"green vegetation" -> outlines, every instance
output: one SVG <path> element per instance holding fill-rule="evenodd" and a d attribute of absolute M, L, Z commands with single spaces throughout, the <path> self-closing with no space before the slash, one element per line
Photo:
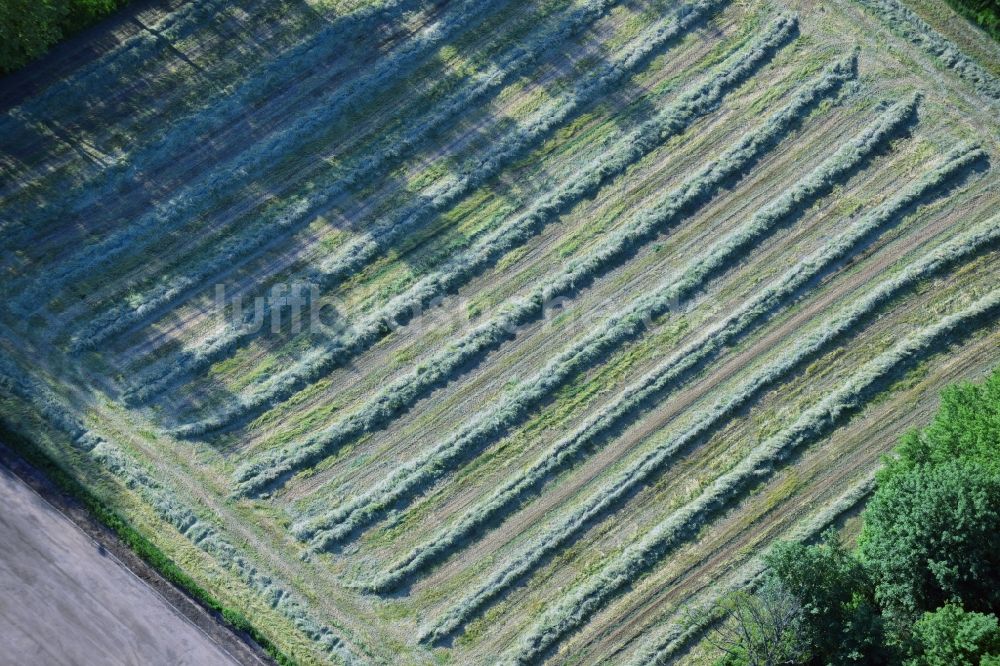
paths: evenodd
<path fill-rule="evenodd" d="M 967 611 L 957 605 L 949 603 L 932 612 L 926 612 L 915 624 L 913 630 L 914 648 L 919 657 L 911 661 L 928 666 L 968 666 L 996 664 L 1000 659 L 1000 629 L 995 615 Z"/>
<path fill-rule="evenodd" d="M 864 530 L 861 537 L 859 555 L 869 567 L 876 582 L 876 596 L 888 616 L 905 622 L 921 611 L 934 609 L 947 602 L 959 602 L 969 610 L 1000 610 L 1000 496 L 1000 479 L 996 474 L 969 461 L 956 460 L 934 465 L 923 465 L 883 477 L 879 481 L 878 490 L 866 510 Z"/>
<path fill-rule="evenodd" d="M 918 469 L 935 467 L 955 460 L 964 460 L 986 469 L 992 473 L 1000 474 L 1000 369 L 981 384 L 959 383 L 942 390 L 940 407 L 931 423 L 923 429 L 909 432 L 902 437 L 895 457 L 889 460 L 879 479 L 887 481 L 899 475 Z"/>
<path fill-rule="evenodd" d="M 808 646 L 804 639 L 804 635 L 808 618 L 804 616 L 802 607 L 791 592 L 772 578 L 765 581 L 757 592 L 735 591 L 721 601 L 716 611 L 730 620 L 719 627 L 706 639 L 716 648 L 724 653 L 723 664 L 788 664 L 800 662 L 808 652 Z"/>
<path fill-rule="evenodd" d="M 831 539 L 827 544 L 820 547 L 808 547 L 798 543 L 782 543 L 772 551 L 769 561 L 777 580 L 801 603 L 804 634 L 814 656 L 826 664 L 850 663 L 851 657 L 845 659 L 843 655 L 865 654 L 869 662 L 878 662 L 883 637 L 881 623 L 873 597 L 871 580 L 861 563 L 851 554 Z"/>
<path fill-rule="evenodd" d="M 128 0 L 0 0 L 0 73 L 7 73 L 18 69 L 44 53 L 55 43 L 95 23 L 121 6 L 127 4 Z"/>
<path fill-rule="evenodd" d="M 877 476 L 877 489 L 863 513 L 863 529 L 855 553 L 839 545 L 836 533 L 828 532 L 821 544 L 779 543 L 768 555 L 767 586 L 777 586 L 791 594 L 800 606 L 800 627 L 810 647 L 808 658 L 800 657 L 791 663 L 844 664 L 905 664 L 909 666 L 947 666 L 988 664 L 1000 659 L 1000 630 L 996 614 L 1000 611 L 1000 367 L 982 384 L 960 383 L 942 392 L 940 409 L 928 427 L 909 432 Z M 762 664 L 746 649 L 738 654 L 728 649 L 725 664 Z M 746 606 L 739 596 L 731 598 L 725 610 L 732 615 L 733 605 Z"/>
<path fill-rule="evenodd" d="M 996 0 L 947 0 L 948 4 L 954 8 L 957 12 L 975 23 L 996 39 L 1000 41 L 1000 2 Z"/>

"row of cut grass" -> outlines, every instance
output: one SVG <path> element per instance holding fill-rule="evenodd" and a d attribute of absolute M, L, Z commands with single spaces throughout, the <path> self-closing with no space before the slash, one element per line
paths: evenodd
<path fill-rule="evenodd" d="M 709 279 L 781 223 L 804 209 L 865 162 L 874 151 L 906 125 L 916 109 L 916 99 L 895 106 L 781 196 L 756 214 L 744 225 L 721 239 L 683 269 L 663 282 L 654 292 L 607 318 L 605 323 L 565 350 L 491 409 L 473 417 L 468 425 L 431 449 L 419 459 L 403 466 L 389 478 L 344 508 L 337 509 L 300 530 L 300 536 L 312 537 L 321 545 L 331 543 L 364 526 L 377 515 L 451 471 L 456 461 L 464 459 L 513 427 L 571 377 L 591 366 L 612 350 L 646 331 L 646 322 L 661 315 L 696 292 Z M 676 211 L 685 209 L 683 201 L 672 201 L 678 194 L 692 191 L 690 180 L 668 196 L 666 204 L 656 204 L 653 209 Z M 694 184 L 704 177 L 704 172 L 694 175 Z"/>
<path fill-rule="evenodd" d="M 875 310 L 921 280 L 935 273 L 951 263 L 954 256 L 964 256 L 998 238 L 994 220 L 994 226 L 987 224 L 941 251 L 931 252 L 893 278 L 884 281 L 850 306 L 827 317 L 780 358 L 762 368 L 711 406 L 698 412 L 689 427 L 659 444 L 595 491 L 591 498 L 514 556 L 483 585 L 446 613 L 425 634 L 425 640 L 434 641 L 450 635 L 488 602 L 502 594 L 599 517 L 613 510 L 641 484 L 661 472 L 677 452 L 701 440 L 720 423 L 759 394 L 762 389 L 773 384 L 843 335 L 848 334 Z"/>

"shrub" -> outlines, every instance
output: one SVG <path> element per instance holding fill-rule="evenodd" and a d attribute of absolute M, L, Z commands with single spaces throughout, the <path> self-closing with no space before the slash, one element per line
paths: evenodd
<path fill-rule="evenodd" d="M 995 372 L 981 384 L 966 382 L 952 385 L 942 390 L 939 408 L 930 424 L 919 430 L 910 431 L 903 436 L 894 458 L 887 460 L 885 469 L 879 479 L 884 482 L 893 476 L 918 467 L 939 465 L 958 458 L 968 460 L 995 473 L 1000 473 L 1000 372 Z"/>
<path fill-rule="evenodd" d="M 948 4 L 952 6 L 957 12 L 975 23 L 995 39 L 1000 40 L 1000 3 L 996 0 L 947 0 Z"/>
<path fill-rule="evenodd" d="M 808 611 L 801 606 L 793 595 L 777 581 L 771 577 L 754 593 L 736 590 L 724 596 L 716 607 L 708 612 L 723 614 L 723 620 L 714 623 L 706 635 L 706 642 L 725 653 L 724 665 L 771 666 L 800 663 L 805 649 L 803 633 L 803 627 Z"/>
<path fill-rule="evenodd" d="M 894 458 L 876 476 L 880 485 L 862 515 L 864 524 L 858 552 L 851 554 L 836 544 L 836 533 L 828 533 L 825 544 L 778 543 L 764 559 L 771 568 L 758 575 L 777 578 L 804 608 L 804 625 L 808 629 L 810 663 L 902 663 L 906 666 L 989 666 L 1000 663 L 1000 633 L 994 612 L 997 605 L 996 556 L 1000 476 L 994 466 L 1000 452 L 992 433 L 979 427 L 995 413 L 1000 367 L 982 385 L 960 384 L 944 390 L 941 408 L 930 425 L 919 432 L 908 433 Z M 666 642 L 658 641 L 641 653 L 654 663 L 674 652 L 690 631 L 705 627 L 717 616 L 705 614 L 685 633 L 669 632 Z M 983 314 L 994 311 L 1000 301 L 995 294 L 981 301 Z M 1000 236 L 995 218 L 982 225 L 996 238 Z M 984 612 L 966 611 L 960 603 L 974 604 Z M 982 228 L 965 233 L 965 237 L 982 237 Z M 860 496 L 850 491 L 847 505 L 854 505 Z M 845 506 L 840 499 L 821 513 Z M 969 448 L 955 447 L 956 442 L 965 440 Z M 971 424 L 967 431 L 960 426 L 965 419 Z M 948 244 L 960 247 L 961 237 Z"/>

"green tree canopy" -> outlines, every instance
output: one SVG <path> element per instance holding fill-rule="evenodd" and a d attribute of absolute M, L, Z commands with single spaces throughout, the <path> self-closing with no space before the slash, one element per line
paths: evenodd
<path fill-rule="evenodd" d="M 831 532 L 819 546 L 791 542 L 779 543 L 766 558 L 774 574 L 785 588 L 797 598 L 803 609 L 803 621 L 814 655 L 824 664 L 884 663 L 881 621 L 874 599 L 874 586 L 871 578 L 861 563 L 839 544 Z"/>
<path fill-rule="evenodd" d="M 0 72 L 14 70 L 43 53 L 63 35 L 60 22 L 65 16 L 66 4 L 65 0 L 0 0 Z"/>
<path fill-rule="evenodd" d="M 12 71 L 24 65 L 44 53 L 54 44 L 67 35 L 90 25 L 123 4 L 128 0 L 0 0 L 0 73 Z"/>
<path fill-rule="evenodd" d="M 778 543 L 766 558 L 772 575 L 802 608 L 801 626 L 809 644 L 810 664 L 857 664 L 904 663 L 908 666 L 1000 666 L 1000 632 L 996 616 L 1000 610 L 1000 367 L 982 384 L 961 383 L 943 390 L 939 412 L 926 428 L 908 433 L 878 476 L 877 489 L 864 511 L 862 532 L 857 551 L 846 551 L 829 532 L 821 544 Z M 748 664 L 749 660 L 731 651 L 727 664 Z"/>
<path fill-rule="evenodd" d="M 1000 653 L 1000 630 L 996 616 L 964 611 L 960 606 L 948 604 L 933 612 L 925 613 L 914 627 L 914 641 L 919 655 L 907 662 L 907 666 L 976 666 L 980 664 L 997 663 L 996 655 Z M 982 660 L 983 656 L 991 654 L 994 659 Z"/>
<path fill-rule="evenodd" d="M 903 622 L 914 621 L 921 611 L 955 601 L 972 610 L 989 612 L 1000 606 L 1000 476 L 970 461 L 954 460 L 940 465 L 918 465 L 886 476 L 866 508 L 859 546 L 860 557 L 874 576 L 876 598 L 889 615 Z"/>
<path fill-rule="evenodd" d="M 965 382 L 949 386 L 942 391 L 940 407 L 930 424 L 921 430 L 906 433 L 897 449 L 898 459 L 888 461 L 887 467 L 880 475 L 880 483 L 884 483 L 889 477 L 921 465 L 938 465 L 960 458 L 971 461 L 1000 474 L 1000 368 L 981 384 Z"/>

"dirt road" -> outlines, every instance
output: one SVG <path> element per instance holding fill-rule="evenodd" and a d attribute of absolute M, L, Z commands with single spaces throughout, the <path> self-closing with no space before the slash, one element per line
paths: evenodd
<path fill-rule="evenodd" d="M 129 664 L 196 664 L 200 665 L 233 664 L 238 662 L 146 584 L 4 466 L 0 465 L 0 637 L 5 659 L 18 664 Z"/>

